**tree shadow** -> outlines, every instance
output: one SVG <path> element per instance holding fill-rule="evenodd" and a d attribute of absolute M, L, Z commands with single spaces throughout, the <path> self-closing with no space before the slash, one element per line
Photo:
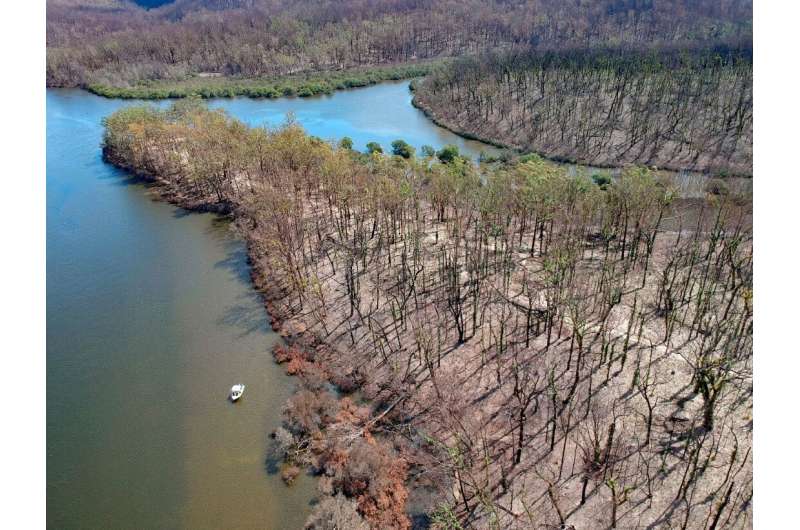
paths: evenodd
<path fill-rule="evenodd" d="M 172 217 L 176 219 L 180 219 L 196 214 L 197 212 L 185 209 L 181 207 L 175 207 L 172 213 Z"/>
<path fill-rule="evenodd" d="M 218 261 L 214 264 L 214 268 L 228 271 L 236 280 L 248 288 L 255 294 L 257 294 L 251 278 L 251 269 L 248 255 L 244 244 L 238 239 L 231 237 L 230 240 L 225 242 L 226 257 Z M 223 219 L 214 220 L 214 230 L 218 230 L 228 222 Z"/>
<path fill-rule="evenodd" d="M 276 447 L 275 441 L 271 441 L 268 445 L 267 454 L 264 463 L 264 468 L 267 474 L 271 476 L 277 475 L 280 471 L 280 467 L 283 459 Z"/>
<path fill-rule="evenodd" d="M 112 169 L 107 173 L 103 173 L 98 180 L 106 181 L 110 181 L 113 186 L 123 187 L 140 186 L 147 188 L 158 186 L 150 180 L 134 172 L 116 166 L 102 159 L 101 156 L 101 161 L 104 166 Z"/>
<path fill-rule="evenodd" d="M 270 321 L 269 316 L 265 309 L 258 300 L 254 300 L 258 295 L 242 295 L 243 302 L 232 305 L 225 308 L 218 322 L 222 325 L 237 328 L 240 330 L 239 338 L 244 337 L 253 333 L 267 333 L 270 329 Z"/>
<path fill-rule="evenodd" d="M 425 513 L 416 513 L 410 514 L 411 524 L 411 530 L 426 530 L 430 528 L 432 521 L 429 515 Z"/>
<path fill-rule="evenodd" d="M 222 316 L 219 320 L 220 324 L 237 328 L 241 330 L 240 338 L 255 332 L 266 333 L 270 331 L 271 318 L 266 310 L 262 296 L 253 285 L 247 252 L 245 247 L 240 240 L 233 238 L 226 244 L 227 256 L 214 264 L 214 268 L 227 271 L 233 279 L 246 288 L 237 298 L 237 303 L 225 308 Z M 220 220 L 220 224 L 226 223 L 224 220 Z"/>

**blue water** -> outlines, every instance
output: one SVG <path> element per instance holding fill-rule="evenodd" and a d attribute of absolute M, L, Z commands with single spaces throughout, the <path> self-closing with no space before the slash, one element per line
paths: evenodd
<path fill-rule="evenodd" d="M 269 351 L 278 338 L 269 330 L 268 317 L 249 280 L 244 248 L 225 223 L 210 215 L 192 214 L 150 198 L 147 188 L 101 160 L 102 117 L 136 102 L 104 99 L 82 91 L 52 89 L 47 91 L 47 515 L 48 528 L 191 528 L 301 528 L 316 488 L 313 480 L 305 477 L 287 489 L 267 463 L 268 433 L 279 425 L 281 407 L 294 385 L 273 362 Z M 210 102 L 252 125 L 279 125 L 290 111 L 310 133 L 326 139 L 353 138 L 356 149 L 376 140 L 387 149 L 393 139 L 402 138 L 417 147 L 453 143 L 474 157 L 484 145 L 462 139 L 432 124 L 411 104 L 406 82 L 346 91 L 318 98 L 269 100 L 230 99 Z M 224 400 L 228 387 L 239 380 L 247 384 L 246 397 L 234 407 Z"/>
<path fill-rule="evenodd" d="M 310 133 L 323 139 L 336 142 L 346 135 L 353 140 L 355 149 L 364 150 L 368 142 L 375 141 L 382 145 L 385 152 L 389 152 L 391 142 L 397 139 L 403 139 L 419 150 L 424 144 L 439 148 L 448 144 L 457 145 L 463 154 L 476 158 L 482 149 L 490 153 L 495 151 L 491 146 L 462 138 L 432 123 L 422 112 L 411 105 L 412 95 L 408 89 L 408 81 L 400 81 L 380 84 L 372 87 L 336 92 L 332 95 L 309 98 L 285 98 L 274 100 L 263 100 L 240 98 L 213 100 L 209 106 L 222 108 L 252 126 L 278 126 L 286 120 L 287 114 L 292 113 L 298 122 Z"/>

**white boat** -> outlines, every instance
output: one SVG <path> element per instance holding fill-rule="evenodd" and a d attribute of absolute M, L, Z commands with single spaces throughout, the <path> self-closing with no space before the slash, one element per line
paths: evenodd
<path fill-rule="evenodd" d="M 240 399 L 244 392 L 245 388 L 245 384 L 236 384 L 231 388 L 230 395 L 230 399 L 234 402 Z"/>

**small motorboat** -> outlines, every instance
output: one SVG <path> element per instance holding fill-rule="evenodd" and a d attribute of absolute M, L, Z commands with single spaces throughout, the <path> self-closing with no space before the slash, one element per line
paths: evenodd
<path fill-rule="evenodd" d="M 239 400 L 242 396 L 244 392 L 245 388 L 245 384 L 236 384 L 232 386 L 230 393 L 230 397 L 231 401 L 235 402 Z"/>

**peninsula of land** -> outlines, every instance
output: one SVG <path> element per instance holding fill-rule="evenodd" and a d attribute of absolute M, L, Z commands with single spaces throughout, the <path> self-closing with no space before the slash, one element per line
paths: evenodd
<path fill-rule="evenodd" d="M 284 425 L 274 433 L 274 443 L 287 462 L 284 472 L 288 482 L 304 466 L 317 473 L 323 498 L 309 519 L 308 528 L 411 528 L 412 521 L 425 520 L 435 528 L 489 527 L 524 528 L 534 524 L 616 527 L 658 525 L 722 527 L 747 524 L 752 514 L 752 226 L 750 197 L 736 193 L 709 194 L 704 200 L 683 201 L 672 186 L 644 167 L 629 167 L 616 179 L 597 181 L 531 155 L 477 165 L 450 147 L 420 152 L 401 140 L 360 153 L 346 139 L 336 146 L 310 136 L 292 121 L 277 130 L 251 128 L 189 97 L 166 109 L 131 106 L 105 120 L 104 157 L 153 181 L 163 197 L 185 207 L 231 214 L 247 244 L 255 284 L 264 294 L 275 327 L 288 341 L 274 355 L 302 385 L 286 405 Z"/>

